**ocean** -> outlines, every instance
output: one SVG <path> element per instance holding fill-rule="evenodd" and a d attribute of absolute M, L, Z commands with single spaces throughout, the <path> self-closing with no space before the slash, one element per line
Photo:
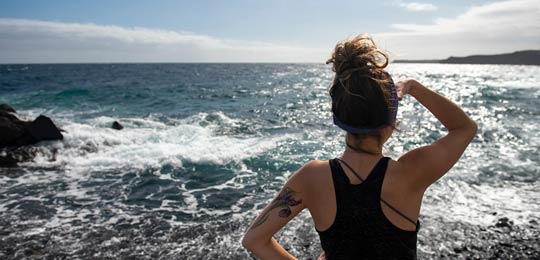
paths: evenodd
<path fill-rule="evenodd" d="M 14 168 L 0 168 L 0 259 L 252 259 L 240 243 L 244 231 L 292 173 L 309 160 L 326 160 L 339 156 L 344 149 L 344 133 L 332 124 L 328 91 L 332 76 L 331 67 L 319 64 L 22 64 L 18 65 L 0 65 L 0 103 L 7 103 L 17 110 L 20 117 L 30 120 L 41 114 L 48 116 L 65 132 L 63 141 L 42 142 L 30 148 L 37 157 Z M 540 218 L 540 132 L 540 66 L 488 65 L 408 64 L 394 63 L 388 69 L 395 79 L 412 77 L 457 103 L 479 124 L 478 133 L 459 161 L 449 172 L 426 191 L 420 217 L 422 225 L 418 235 L 418 252 L 420 259 L 457 257 L 461 256 L 504 253 L 538 257 L 540 253 L 532 244 L 537 244 Z M 396 159 L 406 151 L 431 143 L 446 132 L 430 113 L 411 97 L 406 97 L 400 104 L 398 116 L 401 124 L 383 150 L 385 155 Z M 298 259 L 315 259 L 322 250 L 308 211 L 304 211 L 275 236 Z M 119 131 L 110 128 L 114 121 L 120 122 L 125 128 Z"/>

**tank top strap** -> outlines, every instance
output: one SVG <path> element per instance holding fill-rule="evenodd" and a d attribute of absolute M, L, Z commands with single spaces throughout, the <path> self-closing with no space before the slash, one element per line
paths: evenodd
<path fill-rule="evenodd" d="M 343 160 L 337 159 L 355 175 L 359 179 L 365 184 L 370 186 L 371 192 L 371 197 L 378 203 L 381 198 L 382 187 L 386 171 L 388 165 L 389 157 L 381 157 L 369 173 L 365 179 L 360 176 L 354 169 Z"/>
<path fill-rule="evenodd" d="M 375 181 L 376 183 L 378 180 L 380 186 L 382 187 L 382 181 L 384 178 L 389 159 L 391 159 L 388 157 L 382 157 L 375 165 L 371 171 L 366 178 L 366 179 L 363 178 L 358 174 L 356 172 L 348 163 L 338 158 L 335 158 L 334 160 L 336 164 L 340 164 L 337 162 L 339 162 L 351 171 L 357 178 L 361 180 L 361 182 L 371 182 Z M 345 176 L 347 180 L 349 179 Z M 343 174 L 345 175 L 344 171 Z"/>
<path fill-rule="evenodd" d="M 334 190 L 336 198 L 336 207 L 340 209 L 340 204 L 342 204 L 345 198 L 351 196 L 351 192 L 353 192 L 354 188 L 350 183 L 350 181 L 340 164 L 338 158 L 330 159 L 331 173 L 332 177 L 334 186 Z"/>
<path fill-rule="evenodd" d="M 340 188 L 349 183 L 349 181 L 346 175 L 343 171 L 340 166 L 337 157 L 333 159 L 329 160 L 329 162 L 331 169 L 332 178 L 334 182 L 334 188 L 336 189 Z"/>

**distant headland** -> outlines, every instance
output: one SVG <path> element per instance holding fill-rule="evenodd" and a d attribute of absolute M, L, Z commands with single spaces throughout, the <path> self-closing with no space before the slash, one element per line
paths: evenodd
<path fill-rule="evenodd" d="M 452 56 L 446 59 L 438 60 L 395 60 L 396 63 L 434 63 L 457 64 L 497 64 L 520 65 L 540 65 L 540 50 L 524 50 L 522 51 L 517 51 L 512 53 L 508 53 L 491 55 L 474 55 L 462 57 L 456 57 Z"/>

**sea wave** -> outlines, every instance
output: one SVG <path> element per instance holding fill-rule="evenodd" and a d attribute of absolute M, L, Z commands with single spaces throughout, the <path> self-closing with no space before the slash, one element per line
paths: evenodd
<path fill-rule="evenodd" d="M 73 171 L 85 172 L 92 171 L 102 171 L 114 169 L 133 169 L 158 168 L 165 164 L 181 167 L 183 162 L 206 163 L 221 165 L 253 157 L 277 146 L 279 142 L 290 137 L 285 135 L 279 136 L 227 135 L 225 129 L 231 129 L 241 124 L 239 120 L 229 117 L 220 111 L 213 113 L 201 113 L 182 119 L 172 119 L 167 123 L 151 118 L 115 118 L 102 116 L 86 120 L 86 123 L 66 121 L 61 121 L 60 126 L 65 132 L 63 141 L 46 143 L 39 147 L 39 151 L 33 161 L 25 163 L 22 166 L 60 167 Z M 120 131 L 109 128 L 114 120 L 123 123 L 124 129 Z"/>

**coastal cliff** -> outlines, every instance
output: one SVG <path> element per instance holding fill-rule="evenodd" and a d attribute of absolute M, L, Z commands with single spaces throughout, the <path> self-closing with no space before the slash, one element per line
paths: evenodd
<path fill-rule="evenodd" d="M 517 51 L 512 53 L 499 54 L 491 55 L 474 55 L 462 57 L 456 57 L 452 56 L 446 59 L 440 60 L 397 60 L 394 62 L 401 63 L 432 63 L 455 64 L 496 64 L 519 65 L 540 65 L 540 50 L 525 50 L 521 51 Z"/>

